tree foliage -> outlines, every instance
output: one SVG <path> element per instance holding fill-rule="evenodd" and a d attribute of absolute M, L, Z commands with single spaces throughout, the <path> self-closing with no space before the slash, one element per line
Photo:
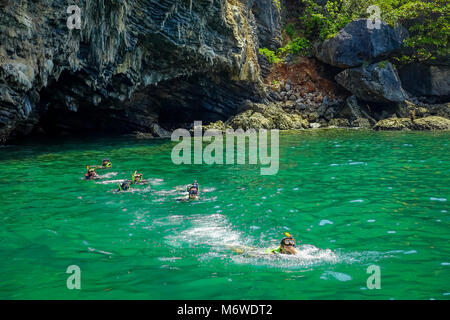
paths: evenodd
<path fill-rule="evenodd" d="M 300 18 L 300 33 L 310 41 L 325 40 L 332 37 L 350 22 L 359 18 L 369 18 L 371 14 L 366 11 L 370 6 L 375 5 L 380 8 L 381 19 L 393 26 L 399 23 L 408 29 L 410 36 L 405 42 L 405 46 L 411 49 L 409 53 L 403 57 L 403 60 L 423 60 L 434 59 L 438 56 L 448 56 L 450 52 L 449 47 L 450 23 L 450 1 L 446 0 L 364 0 L 329 0 L 325 6 L 321 6 L 312 0 L 302 0 L 303 14 Z"/>

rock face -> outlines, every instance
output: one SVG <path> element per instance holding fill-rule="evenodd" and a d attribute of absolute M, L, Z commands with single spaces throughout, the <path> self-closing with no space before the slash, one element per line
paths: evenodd
<path fill-rule="evenodd" d="M 159 135 L 163 130 L 155 129 L 155 122 L 167 128 L 198 120 L 219 120 L 239 112 L 240 104 L 246 99 L 258 100 L 266 95 L 261 79 L 258 58 L 258 45 L 276 43 L 280 33 L 280 15 L 272 0 L 126 0 L 80 0 L 76 2 L 81 10 L 81 29 L 69 29 L 66 22 L 74 12 L 67 13 L 68 1 L 25 0 L 21 1 L 1 0 L 0 6 L 0 140 L 29 133 L 36 127 L 48 132 L 101 130 L 122 132 L 141 131 Z"/>
<path fill-rule="evenodd" d="M 411 64 L 399 68 L 399 74 L 402 82 L 403 88 L 413 96 L 432 96 L 439 97 L 441 100 L 450 101 L 450 66 L 440 65 Z"/>
<path fill-rule="evenodd" d="M 367 29 L 367 19 L 359 19 L 351 22 L 333 38 L 327 40 L 320 45 L 315 47 L 315 56 L 321 61 L 334 66 L 344 68 L 354 67 L 362 65 L 365 61 L 369 62 L 377 58 L 382 57 L 402 48 L 403 44 L 403 40 L 407 38 L 407 31 L 403 28 L 392 28 L 383 21 L 379 29 Z"/>
<path fill-rule="evenodd" d="M 345 88 L 353 93 L 358 98 L 365 101 L 378 102 L 398 102 L 406 100 L 409 97 L 403 89 L 401 82 L 396 70 L 390 62 L 381 62 L 379 63 L 356 68 L 347 69 L 340 73 L 336 77 L 336 81 Z"/>

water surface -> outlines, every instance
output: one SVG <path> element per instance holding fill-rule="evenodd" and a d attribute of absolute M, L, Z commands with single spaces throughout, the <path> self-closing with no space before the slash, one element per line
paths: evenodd
<path fill-rule="evenodd" d="M 280 135 L 280 169 L 276 176 L 261 176 L 258 165 L 173 165 L 170 156 L 173 143 L 168 140 L 137 140 L 125 138 L 29 142 L 25 145 L 0 148 L 0 297 L 6 299 L 447 299 L 450 295 L 449 197 L 450 191 L 449 133 L 386 133 L 359 131 L 322 130 Z M 299 257 L 282 257 L 236 254 L 229 247 L 240 246 L 253 247 L 257 252 L 276 247 L 285 231 L 289 231 L 306 246 Z M 114 165 L 103 181 L 82 181 L 86 164 L 99 164 L 104 157 L 109 157 Z M 133 170 L 140 170 L 152 185 L 136 187 L 130 192 L 114 193 L 118 180 L 130 177 Z M 203 191 L 201 201 L 188 203 L 176 202 L 179 187 L 194 181 L 198 180 Z M 81 269 L 81 290 L 67 290 L 68 265 L 78 265 Z M 381 267 L 381 290 L 369 290 L 366 284 L 370 264 Z"/>

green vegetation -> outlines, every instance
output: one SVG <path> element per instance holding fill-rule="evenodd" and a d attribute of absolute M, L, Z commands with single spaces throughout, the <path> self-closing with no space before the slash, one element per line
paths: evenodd
<path fill-rule="evenodd" d="M 282 62 L 283 60 L 278 57 L 275 53 L 275 52 L 267 48 L 260 48 L 259 51 L 261 55 L 265 56 L 270 64 Z"/>
<path fill-rule="evenodd" d="M 299 18 L 298 24 L 288 23 L 285 28 L 285 33 L 289 37 L 286 45 L 275 52 L 265 48 L 260 52 L 267 57 L 270 63 L 279 63 L 289 54 L 296 55 L 309 55 L 311 43 L 318 40 L 325 40 L 334 36 L 351 21 L 360 18 L 369 18 L 372 13 L 367 11 L 370 6 L 375 5 L 380 8 L 381 19 L 392 26 L 399 23 L 407 29 L 410 36 L 405 42 L 406 49 L 402 56 L 393 58 L 398 62 L 407 63 L 415 61 L 433 60 L 450 54 L 449 42 L 450 34 L 450 0 L 368 0 L 364 1 L 358 0 L 329 0 L 325 6 L 320 6 L 313 0 L 302 0 L 303 13 Z M 273 0 L 279 5 L 280 1 Z"/>
<path fill-rule="evenodd" d="M 388 61 L 382 61 L 378 63 L 378 67 L 382 69 L 384 69 L 387 65 Z"/>
<path fill-rule="evenodd" d="M 436 59 L 436 56 L 445 56 L 449 54 L 450 18 L 450 0 L 428 0 L 424 1 L 410 0 L 340 0 L 328 1 L 324 7 L 318 5 L 312 0 L 301 0 L 304 7 L 304 13 L 300 18 L 300 33 L 310 41 L 325 40 L 332 37 L 348 23 L 359 18 L 368 18 L 371 14 L 367 12 L 368 6 L 375 5 L 380 8 L 382 20 L 393 26 L 398 23 L 407 28 L 411 37 L 405 41 L 405 46 L 410 48 L 410 52 L 398 60 L 405 62 L 419 60 Z"/>
<path fill-rule="evenodd" d="M 295 32 L 296 33 L 294 24 L 290 23 L 291 24 L 287 24 L 285 28 L 286 33 L 292 40 L 295 36 Z"/>
<path fill-rule="evenodd" d="M 278 49 L 278 56 L 286 56 L 287 54 L 300 55 L 307 56 L 310 51 L 311 46 L 310 41 L 303 37 L 297 37 L 289 42 L 286 46 Z"/>
<path fill-rule="evenodd" d="M 281 1 L 279 0 L 273 0 L 274 3 L 278 10 L 281 10 Z"/>

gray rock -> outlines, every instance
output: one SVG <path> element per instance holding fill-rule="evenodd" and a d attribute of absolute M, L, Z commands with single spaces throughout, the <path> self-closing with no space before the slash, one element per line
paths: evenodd
<path fill-rule="evenodd" d="M 338 127 L 349 127 L 350 125 L 348 119 L 340 118 L 336 118 L 331 120 L 330 120 L 328 124 L 329 126 Z"/>
<path fill-rule="evenodd" d="M 0 140 L 4 141 L 11 136 L 24 134 L 45 115 L 48 110 L 52 110 L 50 124 L 74 131 L 89 129 L 117 130 L 121 132 L 152 132 L 154 123 L 165 121 L 184 126 L 200 113 L 206 121 L 223 120 L 238 112 L 243 100 L 262 101 L 268 93 L 263 86 L 258 47 L 275 49 L 281 45 L 281 16 L 272 0 L 162 1 L 155 0 L 99 1 L 75 1 L 82 8 L 82 29 L 68 30 L 66 23 L 68 2 L 64 0 L 36 0 L 10 1 L 0 0 L 0 44 Z M 86 115 L 97 114 L 96 126 L 85 120 Z M 32 89 L 40 95 L 40 102 L 31 96 Z M 68 109 L 77 110 L 73 117 L 66 114 Z M 65 96 L 70 96 L 72 100 L 66 105 Z M 30 107 L 31 112 L 22 112 Z M 101 99 L 93 98 L 97 94 Z"/>
<path fill-rule="evenodd" d="M 429 65 L 419 64 L 409 64 L 411 65 L 406 65 L 399 68 L 399 74 L 403 88 L 413 96 L 436 96 L 444 98 L 448 101 L 450 97 L 450 66 Z"/>
<path fill-rule="evenodd" d="M 354 127 L 368 129 L 370 129 L 372 126 L 369 120 L 365 118 L 358 118 L 351 122 L 351 126 Z"/>
<path fill-rule="evenodd" d="M 375 58 L 387 55 L 402 48 L 404 39 L 408 36 L 407 32 L 404 28 L 400 27 L 394 29 L 384 22 L 381 23 L 380 29 L 367 29 L 367 19 L 359 19 L 351 22 L 334 37 L 315 47 L 315 56 L 321 61 L 331 65 L 344 68 L 360 66 L 366 61 L 371 61 Z"/>
<path fill-rule="evenodd" d="M 403 90 L 400 79 L 397 72 L 390 62 L 382 62 L 377 64 L 344 70 L 336 76 L 336 81 L 345 88 L 354 94 L 357 98 L 365 101 L 378 102 L 398 102 L 406 100 L 408 98 L 408 94 Z"/>
<path fill-rule="evenodd" d="M 353 121 L 359 118 L 363 118 L 367 119 L 372 125 L 376 123 L 376 120 L 372 117 L 371 112 L 367 104 L 360 102 L 355 96 L 351 96 L 346 100 L 345 104 L 341 106 L 336 116 L 348 119 L 351 121 Z"/>

